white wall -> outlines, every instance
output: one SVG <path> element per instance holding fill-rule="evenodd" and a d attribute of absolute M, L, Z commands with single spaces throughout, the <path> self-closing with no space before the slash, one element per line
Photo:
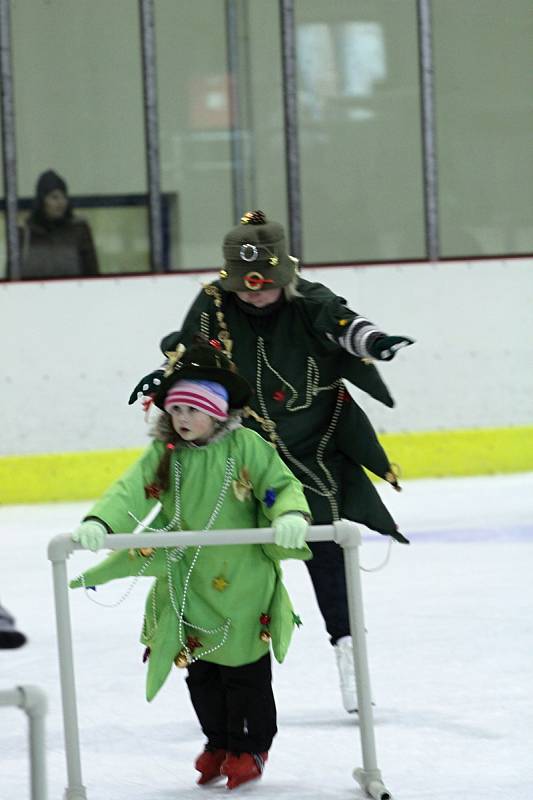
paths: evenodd
<path fill-rule="evenodd" d="M 1 455 L 138 447 L 146 443 L 146 429 L 139 404 L 128 408 L 127 399 L 135 381 L 160 363 L 158 342 L 165 333 L 179 328 L 183 315 L 198 290 L 215 274 L 175 275 L 0 285 Z M 304 278 L 320 281 L 348 299 L 350 306 L 390 333 L 411 335 L 417 344 L 399 354 L 394 361 L 379 367 L 398 403 L 391 411 L 353 390 L 379 431 L 388 432 L 533 424 L 533 259 L 312 269 L 303 270 Z"/>

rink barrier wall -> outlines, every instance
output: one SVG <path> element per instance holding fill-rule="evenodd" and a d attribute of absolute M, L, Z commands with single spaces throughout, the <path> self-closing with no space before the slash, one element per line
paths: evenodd
<path fill-rule="evenodd" d="M 406 479 L 484 475 L 533 471 L 533 426 L 518 427 L 384 434 L 379 437 L 391 462 L 399 465 L 401 478 Z M 60 501 L 72 501 L 96 498 L 117 478 L 123 473 L 142 452 L 143 448 L 130 449 L 10 456 L 0 458 L 0 504 L 17 504 Z"/>
<path fill-rule="evenodd" d="M 391 361 L 377 366 L 396 403 L 392 410 L 347 382 L 347 388 L 380 433 L 403 434 L 410 432 L 498 429 L 532 425 L 533 371 L 530 367 L 533 336 L 533 258 L 379 265 L 303 266 L 303 278 L 325 284 L 336 294 L 347 299 L 349 306 L 389 334 L 408 335 L 417 341 Z M 0 285 L 0 339 L 2 347 L 2 434 L 0 438 L 0 457 L 143 447 L 146 430 L 140 405 L 127 406 L 129 394 L 140 378 L 162 363 L 158 344 L 162 337 L 179 327 L 202 284 L 216 277 L 216 272 L 12 282 Z M 296 386 L 301 402 L 312 388 L 304 364 Z M 40 413 L 34 410 L 37 390 Z"/>

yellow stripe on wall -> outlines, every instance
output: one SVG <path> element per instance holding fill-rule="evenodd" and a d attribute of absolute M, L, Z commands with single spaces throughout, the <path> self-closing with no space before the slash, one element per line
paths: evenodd
<path fill-rule="evenodd" d="M 484 429 L 467 429 L 459 430 L 380 435 L 380 440 L 386 450 L 390 461 L 400 464 L 403 479 L 479 475 L 533 471 L 533 426 L 523 427 Z"/>
<path fill-rule="evenodd" d="M 391 461 L 400 465 L 402 479 L 477 475 L 533 471 L 533 426 L 507 428 L 385 434 L 379 437 Z M 0 462 L 0 503 L 7 504 L 84 500 L 98 497 L 143 451 L 136 449 L 1 457 Z"/>
<path fill-rule="evenodd" d="M 113 481 L 121 475 L 142 452 L 142 448 L 108 451 L 98 451 L 18 456 L 11 456 L 0 458 L 0 503 L 7 504 L 81 500 L 97 498 Z"/>

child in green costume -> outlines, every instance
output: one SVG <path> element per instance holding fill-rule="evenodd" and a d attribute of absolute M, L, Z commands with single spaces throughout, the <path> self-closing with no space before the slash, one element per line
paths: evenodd
<path fill-rule="evenodd" d="M 91 550 L 102 548 L 106 533 L 130 532 L 151 512 L 156 498 L 162 507 L 149 530 L 166 531 L 274 527 L 274 543 L 118 551 L 71 583 L 72 587 L 94 585 L 129 575 L 155 576 L 156 580 L 147 599 L 142 638 L 148 659 L 147 698 L 151 701 L 165 680 L 173 664 L 188 668 L 187 686 L 207 743 L 195 763 L 201 785 L 226 775 L 228 789 L 261 776 L 276 729 L 276 711 L 271 682 L 270 644 L 278 661 L 283 661 L 296 620 L 281 574 L 279 558 L 307 559 L 312 555 L 304 542 L 310 513 L 301 485 L 270 444 L 255 432 L 241 426 L 238 412 L 247 402 L 252 390 L 221 351 L 202 340 L 179 352 L 179 357 L 161 380 L 154 402 L 163 411 L 156 424 L 154 440 L 137 462 L 98 500 L 72 537 Z"/>

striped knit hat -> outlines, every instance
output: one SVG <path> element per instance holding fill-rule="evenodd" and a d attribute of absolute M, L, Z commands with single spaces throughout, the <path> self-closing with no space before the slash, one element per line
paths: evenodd
<path fill-rule="evenodd" d="M 164 410 L 171 414 L 172 408 L 177 405 L 190 406 L 222 421 L 228 419 L 228 392 L 221 384 L 210 381 L 193 381 L 181 380 L 174 384 L 165 397 Z"/>

